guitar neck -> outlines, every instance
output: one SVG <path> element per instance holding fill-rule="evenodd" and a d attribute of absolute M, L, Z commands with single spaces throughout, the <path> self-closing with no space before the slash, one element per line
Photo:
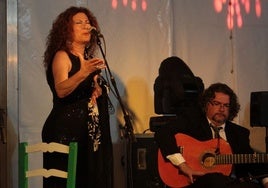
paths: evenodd
<path fill-rule="evenodd" d="M 216 158 L 216 164 L 241 164 L 258 163 L 268 163 L 268 154 L 264 153 L 262 154 L 229 154 L 217 155 Z"/>

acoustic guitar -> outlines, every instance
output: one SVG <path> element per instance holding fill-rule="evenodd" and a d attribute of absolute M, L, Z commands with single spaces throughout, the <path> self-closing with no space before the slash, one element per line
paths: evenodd
<path fill-rule="evenodd" d="M 181 133 L 175 135 L 177 143 L 181 153 L 191 168 L 206 173 L 218 172 L 228 176 L 231 172 L 232 168 L 232 164 L 260 163 L 268 163 L 268 154 L 263 153 L 257 154 L 233 154 L 230 145 L 225 140 L 221 139 L 214 139 L 206 141 L 200 141 Z M 184 187 L 190 184 L 188 177 L 180 173 L 179 169 L 170 162 L 164 159 L 162 155 L 160 150 L 158 150 L 158 168 L 159 174 L 163 182 L 167 185 L 171 187 L 176 188 Z M 214 152 L 217 150 L 219 150 L 219 155 Z"/>

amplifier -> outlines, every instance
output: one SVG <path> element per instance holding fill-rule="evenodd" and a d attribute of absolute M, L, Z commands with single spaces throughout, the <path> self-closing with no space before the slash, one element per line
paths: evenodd
<path fill-rule="evenodd" d="M 158 148 L 154 140 L 154 134 L 135 134 L 135 135 L 137 142 L 133 143 L 132 146 L 132 167 L 133 187 L 136 188 L 164 188 L 165 186 L 163 182 L 161 180 L 158 173 L 157 160 L 157 156 Z"/>
<path fill-rule="evenodd" d="M 261 91 L 259 92 L 253 92 L 251 93 L 250 104 L 250 123 L 252 127 L 258 126 L 263 127 L 261 126 L 268 127 L 268 91 Z"/>

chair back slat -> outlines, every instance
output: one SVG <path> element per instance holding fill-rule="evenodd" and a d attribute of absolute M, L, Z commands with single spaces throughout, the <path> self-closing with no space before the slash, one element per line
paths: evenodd
<path fill-rule="evenodd" d="M 19 188 L 28 188 L 28 178 L 37 176 L 41 176 L 47 178 L 53 176 L 57 177 L 66 178 L 67 183 L 66 188 L 75 188 L 76 177 L 77 157 L 78 144 L 75 142 L 71 142 L 68 147 L 68 145 L 53 142 L 49 143 L 39 143 L 30 145 L 26 142 L 24 142 L 19 144 Z M 64 171 L 56 169 L 46 169 L 42 168 L 38 169 L 33 169 L 29 170 L 29 155 L 30 153 L 34 153 L 36 152 L 51 152 L 49 153 L 56 152 L 63 153 L 68 155 L 68 164 L 67 171 Z"/>
<path fill-rule="evenodd" d="M 69 146 L 53 142 L 49 143 L 39 143 L 27 146 L 26 148 L 26 152 L 28 153 L 37 152 L 51 152 L 49 153 L 55 152 L 64 153 L 68 154 L 69 152 Z"/>

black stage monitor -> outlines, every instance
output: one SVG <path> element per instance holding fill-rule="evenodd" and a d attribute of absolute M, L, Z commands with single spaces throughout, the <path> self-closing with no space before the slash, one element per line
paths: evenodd
<path fill-rule="evenodd" d="M 268 91 L 260 91 L 256 92 L 252 92 L 251 94 L 250 103 L 250 125 L 253 127 L 268 127 Z"/>

